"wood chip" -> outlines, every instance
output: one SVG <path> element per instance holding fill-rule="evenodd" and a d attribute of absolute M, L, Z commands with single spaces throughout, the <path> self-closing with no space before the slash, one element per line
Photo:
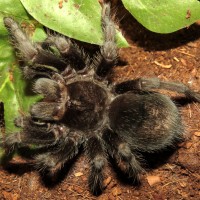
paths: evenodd
<path fill-rule="evenodd" d="M 109 177 L 105 179 L 103 183 L 104 187 L 106 187 L 110 184 L 111 180 L 111 177 Z"/>
<path fill-rule="evenodd" d="M 177 57 L 173 57 L 174 60 L 178 62 L 179 62 L 179 59 Z"/>
<path fill-rule="evenodd" d="M 116 200 L 116 196 L 115 198 L 112 194 L 109 194 L 109 200 Z"/>
<path fill-rule="evenodd" d="M 200 132 L 194 132 L 194 135 L 198 137 L 200 137 Z"/>
<path fill-rule="evenodd" d="M 83 175 L 83 173 L 82 172 L 78 172 L 74 174 L 76 175 L 74 176 L 79 177 Z"/>
<path fill-rule="evenodd" d="M 114 196 L 118 196 L 122 194 L 122 192 L 120 188 L 118 187 L 114 187 L 112 190 L 113 197 Z"/>
<path fill-rule="evenodd" d="M 186 45 L 193 48 L 198 48 L 198 44 L 193 42 L 190 42 Z"/>
<path fill-rule="evenodd" d="M 5 199 L 11 199 L 11 197 L 10 193 L 9 193 L 5 191 L 2 192 L 2 193 Z"/>
<path fill-rule="evenodd" d="M 160 63 L 156 61 L 154 61 L 155 64 L 163 68 L 164 68 L 168 69 L 172 67 L 172 65 L 170 64 L 166 65 L 162 63 Z"/>
<path fill-rule="evenodd" d="M 182 182 L 179 183 L 181 187 L 185 188 L 187 185 L 187 183 L 182 181 Z"/>
<path fill-rule="evenodd" d="M 84 189 L 78 186 L 74 185 L 73 188 L 73 190 L 80 194 L 82 194 L 84 191 Z"/>
<path fill-rule="evenodd" d="M 187 63 L 185 59 L 181 58 L 180 60 L 183 65 L 186 66 L 187 66 Z"/>
<path fill-rule="evenodd" d="M 147 176 L 147 180 L 150 186 L 156 185 L 155 184 L 160 182 L 161 181 L 159 176 Z"/>
<path fill-rule="evenodd" d="M 115 181 L 111 181 L 109 185 L 108 184 L 107 189 L 111 189 L 115 187 L 116 186 L 116 182 Z"/>
<path fill-rule="evenodd" d="M 185 147 L 185 148 L 189 149 L 192 145 L 192 142 L 186 142 Z"/>
<path fill-rule="evenodd" d="M 192 56 L 190 57 L 195 57 L 195 55 L 185 52 L 181 50 L 177 50 L 177 52 L 179 52 L 185 55 Z"/>
<path fill-rule="evenodd" d="M 109 200 L 108 196 L 105 194 L 101 195 L 98 199 L 99 200 Z"/>

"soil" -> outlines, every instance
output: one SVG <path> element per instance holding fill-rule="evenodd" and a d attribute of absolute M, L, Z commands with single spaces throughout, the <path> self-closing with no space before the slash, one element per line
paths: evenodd
<path fill-rule="evenodd" d="M 116 200 L 114 199 L 125 200 L 131 199 L 136 200 L 195 200 L 200 199 L 200 117 L 200 103 L 190 102 L 181 95 L 173 92 L 160 91 L 172 97 L 180 97 L 177 101 L 186 129 L 187 139 L 180 144 L 176 150 L 168 150 L 152 155 L 147 155 L 146 172 L 141 175 L 141 185 L 134 185 L 120 174 L 111 164 L 105 169 L 105 189 L 102 195 L 95 197 L 89 193 L 87 182 L 89 167 L 85 154 L 81 154 L 65 167 L 55 180 L 50 180 L 46 175 L 38 173 L 34 168 L 29 160 L 16 157 L 8 164 L 4 167 L 0 167 L 0 199 L 13 200 L 23 200 L 27 199 L 36 200 L 43 200 L 57 199 L 61 200 L 68 199 L 72 200 L 83 199 Z M 116 16 L 120 28 L 130 44 L 130 48 L 124 48 L 119 50 L 120 58 L 119 64 L 114 69 L 112 75 L 113 81 L 120 81 L 138 78 L 139 77 L 158 77 L 163 80 L 168 81 L 178 81 L 190 86 L 194 91 L 200 91 L 200 26 L 199 22 L 172 34 L 163 35 L 150 32 L 140 25 L 123 7 L 119 1 L 114 1 L 115 5 L 119 14 Z"/>

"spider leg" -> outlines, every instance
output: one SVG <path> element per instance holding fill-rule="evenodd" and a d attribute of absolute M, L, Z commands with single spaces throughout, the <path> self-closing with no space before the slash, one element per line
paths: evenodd
<path fill-rule="evenodd" d="M 104 3 L 102 6 L 102 28 L 104 35 L 104 42 L 102 46 L 100 51 L 101 55 L 97 55 L 96 59 L 94 61 L 94 66 L 96 66 L 97 67 L 96 72 L 97 75 L 101 77 L 106 77 L 107 75 L 115 64 L 116 64 L 118 55 L 116 43 L 115 38 L 116 33 L 113 21 L 111 20 L 110 13 L 110 4 L 108 3 Z"/>
<path fill-rule="evenodd" d="M 124 92 L 130 91 L 139 90 L 137 91 L 145 90 L 147 91 L 153 89 L 162 89 L 174 91 L 179 93 L 183 93 L 184 95 L 190 99 L 195 101 L 200 102 L 200 93 L 196 92 L 195 92 L 188 87 L 182 83 L 173 82 L 165 81 L 161 81 L 160 79 L 156 78 L 139 78 L 141 79 L 137 79 L 123 82 L 118 84 L 114 86 L 114 91 L 119 94 L 126 93 Z"/>
<path fill-rule="evenodd" d="M 47 170 L 52 174 L 54 174 L 63 167 L 64 164 L 78 154 L 78 152 L 79 148 L 84 141 L 83 135 L 82 132 L 72 131 L 70 131 L 65 138 L 61 138 L 57 143 L 54 148 L 45 153 L 39 154 L 35 157 L 36 163 L 36 167 L 40 170 Z"/>
<path fill-rule="evenodd" d="M 12 39 L 12 42 L 15 47 L 15 48 L 19 50 L 19 55 L 27 64 L 32 69 L 34 65 L 34 69 L 37 76 L 37 68 L 39 68 L 39 76 L 40 74 L 41 67 L 44 71 L 46 67 L 49 71 L 55 71 L 56 69 L 60 70 L 66 68 L 66 63 L 58 57 L 49 51 L 45 51 L 40 45 L 32 42 L 30 40 L 27 36 L 21 29 L 20 27 L 12 18 L 6 17 L 5 19 L 4 17 L 4 22 L 5 26 L 9 32 Z"/>
<path fill-rule="evenodd" d="M 33 121 L 30 117 L 26 117 L 26 118 L 22 119 L 24 118 L 16 119 L 18 120 L 16 125 L 22 128 L 23 129 L 19 132 L 18 132 L 11 134 L 5 138 L 5 141 L 1 140 L 1 144 L 0 146 L 5 146 L 9 148 L 10 150 L 14 150 L 16 147 L 21 146 L 28 145 L 32 144 L 42 146 L 47 146 L 56 144 L 61 138 L 66 137 L 69 131 L 67 127 L 62 124 L 55 124 L 53 125 L 49 123 L 45 123 Z"/>
<path fill-rule="evenodd" d="M 33 91 L 38 94 L 42 94 L 44 96 L 45 100 L 50 101 L 55 101 L 59 99 L 60 97 L 61 87 L 59 83 L 54 80 L 53 80 L 46 78 L 40 78 L 36 80 L 33 87 Z"/>
<path fill-rule="evenodd" d="M 68 100 L 68 95 L 67 90 L 65 86 L 64 80 L 62 78 L 59 74 L 53 74 L 55 75 L 51 78 L 55 79 L 53 80 L 46 78 L 41 78 L 36 81 L 34 85 L 34 90 L 36 93 L 44 95 L 44 97 L 43 101 L 35 103 L 31 108 L 30 111 L 32 117 L 37 119 L 46 120 L 44 121 L 52 120 L 56 121 L 62 119 L 66 109 L 66 104 Z"/>
<path fill-rule="evenodd" d="M 101 193 L 103 189 L 103 169 L 107 162 L 105 151 L 104 142 L 97 136 L 91 136 L 86 142 L 86 153 L 90 161 L 90 172 L 88 181 L 89 183 L 89 187 L 91 191 L 94 195 L 97 195 Z"/>
<path fill-rule="evenodd" d="M 133 178 L 135 182 L 139 182 L 139 175 L 143 170 L 143 169 L 140 164 L 137 157 L 134 154 L 131 149 L 128 143 L 126 142 L 115 133 L 110 130 L 108 130 L 103 133 L 103 138 L 106 143 L 108 152 L 110 156 L 114 158 L 118 166 L 122 172 L 123 172 L 131 178 Z"/>
<path fill-rule="evenodd" d="M 31 116 L 35 119 L 46 121 L 59 121 L 64 116 L 65 110 L 65 105 L 63 103 L 51 102 L 39 102 L 31 106 L 30 112 Z"/>
<path fill-rule="evenodd" d="M 56 36 L 50 35 L 42 45 L 43 46 L 45 46 L 45 48 L 48 48 L 52 46 L 55 46 L 64 60 L 73 68 L 78 71 L 83 69 L 87 66 L 89 66 L 89 59 L 88 55 L 84 52 L 84 50 L 80 48 L 74 43 L 69 39 L 63 36 L 57 35 Z"/>

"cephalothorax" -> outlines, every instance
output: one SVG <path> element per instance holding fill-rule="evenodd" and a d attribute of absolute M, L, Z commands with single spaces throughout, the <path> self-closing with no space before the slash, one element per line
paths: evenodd
<path fill-rule="evenodd" d="M 138 152 L 155 152 L 172 145 L 177 140 L 183 138 L 183 127 L 179 111 L 176 106 L 168 96 L 150 90 L 155 89 L 162 89 L 171 90 L 184 94 L 192 100 L 200 102 L 200 94 L 193 91 L 181 83 L 161 81 L 156 78 L 142 78 L 128 81 L 117 84 L 108 83 L 107 78 L 111 69 L 116 63 L 118 55 L 115 40 L 115 29 L 112 21 L 110 18 L 110 5 L 104 2 L 102 10 L 102 27 L 104 34 L 104 42 L 97 56 L 91 58 L 88 56 L 66 37 L 59 35 L 51 35 L 42 43 L 32 43 L 23 32 L 15 21 L 11 18 L 5 18 L 4 22 L 12 38 L 13 43 L 26 65 L 22 67 L 23 72 L 26 78 L 35 79 L 34 91 L 44 96 L 43 100 L 33 105 L 30 109 L 30 115 L 20 120 L 17 120 L 17 125 L 22 128 L 20 132 L 14 133 L 6 138 L 6 144 L 11 147 L 16 146 L 33 144 L 39 147 L 46 147 L 44 152 L 40 152 L 35 158 L 36 164 L 38 168 L 47 170 L 52 173 L 56 172 L 69 160 L 78 154 L 80 146 L 84 146 L 86 154 L 89 159 L 90 168 L 89 181 L 89 186 L 92 193 L 97 194 L 103 190 L 103 170 L 107 162 L 108 157 L 111 156 L 116 162 L 119 168 L 128 176 L 133 178 L 139 181 L 139 175 L 142 170 Z M 59 53 L 55 55 L 51 47 L 56 48 Z"/>

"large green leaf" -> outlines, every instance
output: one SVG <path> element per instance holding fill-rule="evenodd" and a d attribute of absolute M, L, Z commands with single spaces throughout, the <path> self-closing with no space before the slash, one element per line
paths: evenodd
<path fill-rule="evenodd" d="M 142 0 L 122 0 L 123 3 L 127 10 L 144 26 L 148 29 L 154 32 L 163 33 L 168 33 L 173 32 L 190 25 L 199 19 L 200 19 L 200 2 L 197 0 Z"/>
<path fill-rule="evenodd" d="M 101 7 L 97 0 L 71 0 L 67 1 L 49 0 L 20 0 L 29 13 L 31 15 L 38 21 L 45 26 L 62 34 L 81 41 L 88 42 L 88 43 L 101 45 L 103 42 L 103 36 L 101 28 Z M 122 35 L 118 31 L 117 35 L 117 39 L 119 46 L 128 46 L 127 42 Z"/>
<path fill-rule="evenodd" d="M 20 1 L 21 0 L 7 0 L 5 1 L 0 1 L 0 11 L 1 21 L 3 20 L 2 15 L 3 17 L 5 16 L 9 16 L 18 17 L 22 19 L 29 19 L 28 15 Z"/>
<path fill-rule="evenodd" d="M 11 16 L 15 18 L 19 17 L 22 21 L 24 19 L 30 23 L 26 25 L 30 25 L 33 20 L 29 16 L 19 0 L 8 0 L 4 2 L 0 2 L 0 19 L 1 17 L 0 24 L 0 102 L 4 102 L 4 114 L 6 129 L 6 134 L 13 132 L 17 130 L 13 122 L 16 117 L 23 113 L 27 113 L 30 105 L 37 101 L 39 97 L 35 95 L 30 95 L 26 92 L 32 88 L 27 89 L 27 85 L 26 81 L 22 78 L 21 72 L 17 63 L 15 55 L 12 47 L 9 41 L 8 33 L 4 26 L 3 21 L 3 17 L 7 16 Z M 40 26 L 35 28 L 32 34 L 33 38 L 36 38 L 37 40 L 44 39 L 46 35 Z M 14 4 L 16 6 L 10 6 Z"/>

